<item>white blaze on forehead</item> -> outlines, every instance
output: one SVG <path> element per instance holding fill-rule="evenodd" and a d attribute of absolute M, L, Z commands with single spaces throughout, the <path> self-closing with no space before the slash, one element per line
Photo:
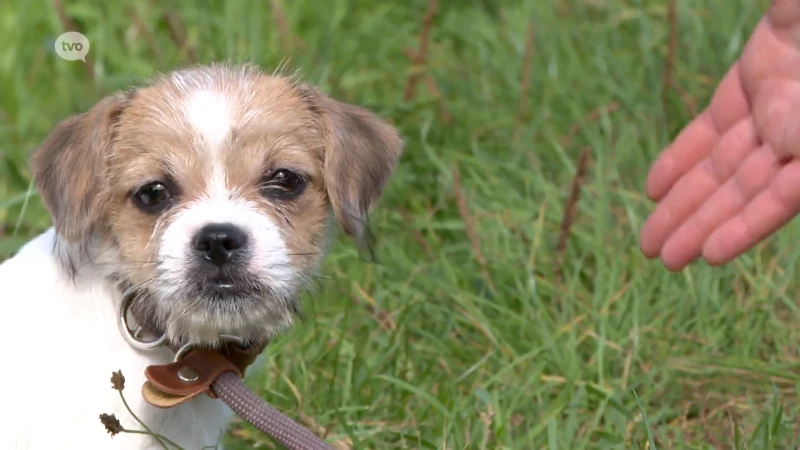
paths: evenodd
<path fill-rule="evenodd" d="M 229 136 L 231 128 L 231 111 L 229 103 L 223 94 L 204 90 L 200 90 L 190 94 L 185 105 L 185 111 L 190 124 L 203 139 L 211 152 L 216 152 Z"/>

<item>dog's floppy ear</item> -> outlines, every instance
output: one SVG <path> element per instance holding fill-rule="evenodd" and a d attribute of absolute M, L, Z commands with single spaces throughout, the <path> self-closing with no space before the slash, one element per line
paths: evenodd
<path fill-rule="evenodd" d="M 325 141 L 324 158 L 324 180 L 328 196 L 338 223 L 347 234 L 359 240 L 363 240 L 368 212 L 381 195 L 387 181 L 393 172 L 403 148 L 403 141 L 395 128 L 374 114 L 362 108 L 334 100 L 312 86 L 303 85 L 301 89 L 321 119 Z"/>
<path fill-rule="evenodd" d="M 30 160 L 34 182 L 49 213 L 56 231 L 60 237 L 68 242 L 82 242 L 88 238 L 101 215 L 106 193 L 105 181 L 106 161 L 113 134 L 114 125 L 123 108 L 123 96 L 113 95 L 103 99 L 87 112 L 75 115 L 61 121 L 41 145 L 33 153 Z"/>

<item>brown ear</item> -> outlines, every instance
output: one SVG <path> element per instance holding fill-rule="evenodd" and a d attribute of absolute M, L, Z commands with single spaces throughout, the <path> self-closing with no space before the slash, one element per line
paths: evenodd
<path fill-rule="evenodd" d="M 303 86 L 303 90 L 321 117 L 325 135 L 324 180 L 336 219 L 345 232 L 358 240 L 363 239 L 368 213 L 382 194 L 384 187 L 394 170 L 403 148 L 403 141 L 395 128 L 372 113 L 359 107 L 334 100 L 310 86 Z"/>
<path fill-rule="evenodd" d="M 40 147 L 35 150 L 30 161 L 34 182 L 49 213 L 56 231 L 61 238 L 69 242 L 86 241 L 100 218 L 106 193 L 105 182 L 106 160 L 113 133 L 113 127 L 122 108 L 124 98 L 114 95 L 105 98 L 87 112 L 70 117 L 59 123 Z"/>

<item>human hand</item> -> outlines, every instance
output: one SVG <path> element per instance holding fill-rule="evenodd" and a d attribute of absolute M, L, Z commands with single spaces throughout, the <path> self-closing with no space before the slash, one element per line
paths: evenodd
<path fill-rule="evenodd" d="M 740 59 L 733 64 L 717 88 L 707 109 L 685 127 L 672 144 L 663 151 L 649 172 L 646 189 L 649 199 L 659 203 L 642 228 L 640 239 L 641 251 L 649 258 L 660 257 L 666 269 L 678 271 L 700 257 L 712 266 L 726 263 L 748 250 L 784 225 L 800 212 L 800 157 L 800 123 L 800 0 L 774 0 L 768 12 L 753 32 Z"/>

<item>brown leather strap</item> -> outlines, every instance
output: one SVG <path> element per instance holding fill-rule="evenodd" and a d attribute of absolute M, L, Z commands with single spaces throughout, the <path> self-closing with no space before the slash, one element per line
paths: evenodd
<path fill-rule="evenodd" d="M 142 395 L 147 402 L 157 407 L 168 408 L 185 402 L 203 393 L 210 393 L 210 386 L 220 375 L 226 372 L 233 372 L 238 376 L 242 376 L 240 370 L 219 352 L 205 349 L 197 349 L 191 351 L 179 361 L 164 365 L 153 365 L 146 368 L 145 373 L 147 380 L 142 388 Z"/>
<path fill-rule="evenodd" d="M 210 387 L 223 373 L 230 372 L 242 378 L 246 370 L 263 350 L 266 346 L 256 346 L 246 349 L 242 349 L 231 344 L 218 350 L 198 349 L 190 351 L 180 360 L 169 364 L 148 366 L 145 371 L 147 380 L 142 387 L 142 394 L 145 400 L 154 406 L 162 408 L 169 408 L 185 402 L 203 393 L 216 398 Z"/>
<path fill-rule="evenodd" d="M 246 370 L 264 349 L 265 345 L 253 346 L 245 349 L 232 345 L 226 345 L 219 349 L 213 350 L 199 348 L 190 351 L 179 361 L 163 365 L 151 365 L 146 368 L 145 373 L 147 380 L 142 387 L 143 398 L 151 405 L 162 408 L 169 408 L 183 403 L 203 393 L 216 398 L 210 387 L 223 373 L 231 372 L 242 379 Z"/>
<path fill-rule="evenodd" d="M 225 358 L 238 369 L 241 378 L 243 377 L 247 368 L 254 363 L 257 358 L 265 350 L 267 343 L 259 345 L 253 345 L 247 348 L 242 348 L 235 345 L 225 345 L 220 351 Z"/>

